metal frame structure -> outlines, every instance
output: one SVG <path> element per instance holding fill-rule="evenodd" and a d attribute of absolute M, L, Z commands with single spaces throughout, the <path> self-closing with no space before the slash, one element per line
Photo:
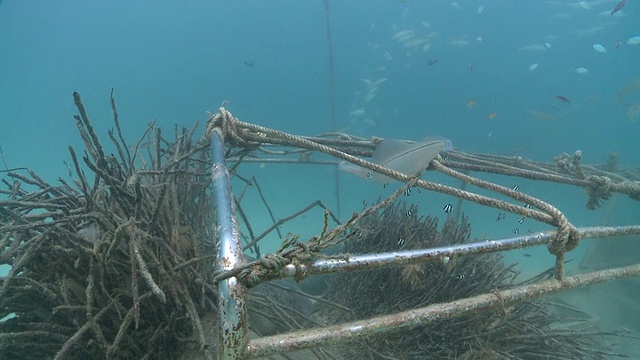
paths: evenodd
<path fill-rule="evenodd" d="M 560 281 L 553 279 L 459 300 L 444 304 L 436 304 L 421 308 L 384 316 L 316 329 L 307 330 L 249 340 L 246 303 L 246 287 L 233 276 L 218 283 L 218 298 L 220 320 L 219 359 L 229 360 L 268 355 L 280 352 L 298 350 L 324 345 L 342 340 L 348 340 L 382 332 L 417 326 L 436 319 L 450 318 L 499 306 L 508 306 L 524 300 L 541 297 L 560 291 L 624 278 L 640 276 L 640 264 L 565 277 Z M 517 237 L 446 247 L 352 256 L 347 259 L 319 259 L 310 264 L 294 266 L 289 264 L 280 272 L 282 277 L 292 277 L 301 271 L 308 275 L 345 271 L 373 269 L 388 266 L 404 265 L 432 261 L 448 262 L 450 258 L 468 255 L 503 251 L 546 244 L 557 235 L 554 230 Z M 211 139 L 213 194 L 217 217 L 216 231 L 217 237 L 217 270 L 230 270 L 244 263 L 242 245 L 239 235 L 229 174 L 225 161 L 223 133 L 217 127 L 213 132 Z M 640 226 L 624 226 L 620 227 L 595 227 L 578 229 L 582 238 L 611 237 L 640 233 Z"/>
<path fill-rule="evenodd" d="M 225 162 L 223 136 L 219 128 L 214 128 L 211 138 L 212 180 L 214 202 L 216 209 L 217 224 L 215 234 L 217 234 L 217 265 L 219 269 L 230 270 L 243 263 L 243 252 L 235 214 L 235 208 L 231 188 L 229 172 Z M 248 330 L 245 298 L 246 288 L 235 276 L 218 282 L 218 309 L 220 317 L 220 330 L 219 359 L 241 359 L 248 339 Z"/>

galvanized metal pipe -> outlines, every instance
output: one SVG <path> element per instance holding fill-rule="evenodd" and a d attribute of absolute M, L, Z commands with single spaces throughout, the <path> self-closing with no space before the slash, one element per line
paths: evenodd
<path fill-rule="evenodd" d="M 212 131 L 211 142 L 212 174 L 213 198 L 216 215 L 217 255 L 216 266 L 222 270 L 230 270 L 243 263 L 243 252 L 235 212 L 235 207 L 231 190 L 230 178 L 224 155 L 224 139 L 220 129 L 216 128 Z M 233 276 L 218 283 L 218 307 L 220 318 L 219 359 L 229 360 L 234 359 L 243 359 L 248 339 L 248 330 L 245 297 L 247 288 Z"/>
<path fill-rule="evenodd" d="M 562 282 L 554 279 L 496 292 L 458 300 L 443 304 L 435 304 L 425 307 L 402 312 L 338 325 L 315 329 L 310 329 L 251 340 L 247 346 L 246 356 L 251 357 L 257 357 L 287 351 L 292 351 L 328 345 L 336 342 L 354 340 L 366 336 L 393 330 L 408 329 L 434 321 L 467 315 L 471 313 L 504 307 L 505 311 L 509 307 L 519 302 L 541 297 L 561 291 L 626 278 L 640 276 L 640 264 L 630 266 L 565 277 Z"/>
<path fill-rule="evenodd" d="M 348 271 L 374 269 L 389 266 L 409 265 L 431 261 L 438 261 L 447 262 L 455 256 L 460 256 L 509 250 L 545 244 L 556 235 L 556 231 L 548 231 L 510 238 L 497 240 L 490 240 L 478 243 L 463 244 L 445 247 L 373 254 L 356 255 L 343 259 L 320 259 L 308 264 L 287 265 L 281 272 L 282 277 L 294 277 L 297 271 L 307 276 L 316 274 L 329 273 L 340 271 Z M 591 227 L 578 229 L 581 238 L 610 237 L 632 234 L 640 234 L 640 226 L 624 226 L 620 227 Z"/>

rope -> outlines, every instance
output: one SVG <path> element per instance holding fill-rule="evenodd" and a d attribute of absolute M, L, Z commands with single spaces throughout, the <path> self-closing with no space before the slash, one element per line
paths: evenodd
<path fill-rule="evenodd" d="M 238 129 L 236 125 L 240 122 L 226 109 L 222 105 L 217 113 L 209 117 L 205 132 L 206 141 L 210 141 L 211 135 L 214 128 L 220 128 L 225 139 L 225 143 L 233 147 L 238 147 L 253 150 L 257 149 L 262 143 L 258 141 L 247 141 Z"/>
<path fill-rule="evenodd" d="M 345 223 L 327 232 L 329 212 L 325 210 L 323 232 L 318 236 L 313 237 L 306 243 L 299 241 L 299 236 L 288 234 L 279 249 L 273 254 L 268 254 L 257 260 L 240 266 L 228 271 L 218 271 L 214 276 L 214 283 L 236 275 L 248 288 L 257 285 L 268 279 L 279 278 L 283 268 L 292 263 L 296 269 L 295 281 L 301 281 L 306 275 L 299 265 L 324 256 L 320 251 L 345 241 L 350 237 L 358 234 L 357 230 L 347 231 L 356 225 L 360 220 L 382 208 L 387 206 L 404 193 L 409 188 L 415 185 L 418 178 L 414 178 L 383 201 L 366 209 L 360 213 L 355 214 Z"/>
<path fill-rule="evenodd" d="M 586 205 L 588 209 L 593 210 L 597 209 L 602 205 L 602 201 L 610 198 L 612 194 L 611 192 L 612 182 L 610 178 L 602 176 L 596 176 L 592 175 L 587 177 L 588 185 L 584 187 L 585 192 L 589 195 L 589 199 Z"/>
<path fill-rule="evenodd" d="M 438 155 L 430 164 L 430 168 L 473 185 L 510 197 L 514 200 L 531 206 L 531 208 L 413 177 L 384 167 L 353 155 L 371 154 L 371 148 L 383 140 L 375 137 L 368 141 L 340 135 L 338 140 L 331 140 L 325 137 L 317 138 L 302 137 L 261 126 L 240 121 L 222 106 L 218 113 L 210 117 L 207 127 L 206 137 L 216 127 L 220 128 L 229 146 L 250 149 L 261 149 L 265 144 L 291 147 L 320 152 L 349 162 L 405 183 L 404 189 L 414 186 L 446 194 L 544 222 L 557 228 L 557 236 L 549 242 L 548 251 L 556 257 L 556 279 L 562 279 L 564 275 L 563 268 L 565 253 L 576 248 L 580 240 L 579 232 L 560 210 L 550 204 L 539 199 L 512 189 L 467 175 L 453 169 L 491 173 L 566 184 L 583 187 L 589 197 L 586 207 L 591 210 L 596 209 L 615 192 L 627 193 L 632 199 L 640 200 L 640 182 L 626 180 L 615 183 L 610 178 L 622 179 L 616 174 L 611 174 L 586 166 L 581 166 L 582 154 L 579 149 L 571 156 L 565 153 L 555 158 L 555 168 L 547 164 L 529 162 L 519 157 L 470 154 L 458 151 L 450 151 L 444 160 Z M 353 225 L 373 208 L 378 208 L 393 201 L 400 193 L 396 193 L 376 206 L 369 208 L 333 230 L 311 239 L 306 244 L 289 235 L 277 253 L 262 258 L 246 266 L 219 274 L 216 279 L 239 275 L 240 279 L 250 287 L 268 278 L 277 277 L 283 267 L 291 263 L 296 264 L 321 256 L 320 250 L 344 241 L 351 235 L 344 231 Z M 306 153 L 305 163 L 309 161 L 309 153 Z M 275 152 L 263 150 L 271 155 Z"/>

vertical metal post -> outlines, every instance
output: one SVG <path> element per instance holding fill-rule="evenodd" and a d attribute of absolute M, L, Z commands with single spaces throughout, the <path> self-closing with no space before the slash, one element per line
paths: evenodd
<path fill-rule="evenodd" d="M 217 269 L 230 270 L 239 265 L 243 262 L 243 253 L 235 213 L 235 207 L 230 182 L 230 178 L 224 155 L 224 138 L 219 128 L 215 128 L 211 135 L 212 180 L 214 205 L 216 210 L 217 260 Z M 218 282 L 218 303 L 220 319 L 219 352 L 218 356 L 220 360 L 242 359 L 248 340 L 248 333 L 246 307 L 245 299 L 246 289 L 244 285 L 237 281 L 236 276 Z"/>

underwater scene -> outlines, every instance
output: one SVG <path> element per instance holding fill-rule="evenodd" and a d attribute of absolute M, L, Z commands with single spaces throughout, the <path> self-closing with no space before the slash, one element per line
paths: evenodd
<path fill-rule="evenodd" d="M 640 345 L 640 0 L 548 1 L 449 0 L 160 1 L 0 0 L 0 359 L 600 359 L 637 358 Z M 222 210 L 216 196 L 215 147 L 220 133 L 233 196 L 229 202 L 243 265 L 226 267 L 219 258 Z M 233 331 L 248 332 L 234 347 L 220 341 L 223 284 L 249 288 L 246 297 L 248 328 L 241 317 Z M 288 332 L 309 337 L 303 345 L 280 336 Z M 398 262 L 380 260 L 375 254 L 388 254 Z"/>

